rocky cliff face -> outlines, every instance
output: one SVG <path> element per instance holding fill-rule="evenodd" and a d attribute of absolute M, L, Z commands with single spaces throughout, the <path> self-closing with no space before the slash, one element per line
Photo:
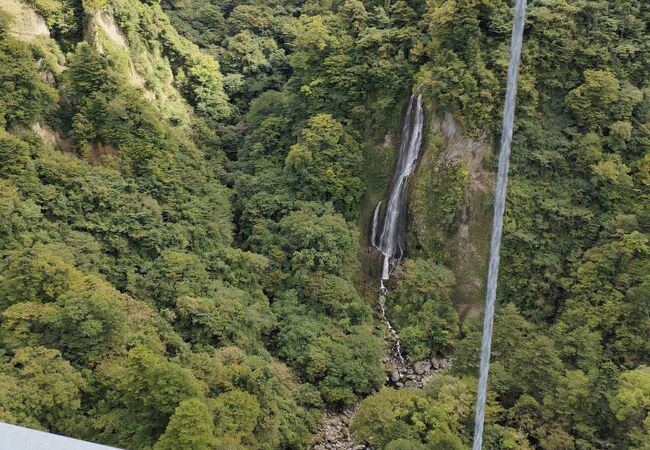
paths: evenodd
<path fill-rule="evenodd" d="M 187 77 L 182 69 L 174 70 L 170 55 L 191 59 L 198 67 L 206 57 L 175 31 L 158 7 L 148 8 L 139 4 L 120 1 L 96 10 L 85 7 L 82 12 L 83 32 L 77 38 L 86 42 L 101 53 L 109 54 L 119 66 L 119 71 L 125 75 L 130 85 L 140 91 L 161 116 L 176 124 L 189 125 L 191 109 L 186 98 L 181 94 L 179 77 Z M 60 76 L 67 64 L 64 48 L 54 37 L 56 33 L 48 27 L 48 17 L 44 17 L 37 9 L 20 0 L 1 0 L 0 9 L 11 17 L 10 34 L 16 38 L 30 43 L 40 54 L 41 75 L 52 87 L 57 88 L 62 81 Z M 71 151 L 77 143 L 63 137 L 43 123 L 34 123 L 31 129 L 46 141 L 62 151 Z M 145 31 L 147 18 L 152 15 L 157 19 L 155 25 L 164 30 L 164 38 L 154 39 Z M 214 69 L 210 71 L 216 78 L 220 77 L 217 62 L 211 61 Z M 98 154 L 99 150 L 91 145 L 90 154 Z M 130 23 L 130 29 L 124 28 L 126 23 Z"/>
<path fill-rule="evenodd" d="M 491 223 L 491 197 L 495 175 L 488 163 L 493 150 L 484 138 L 478 138 L 468 135 L 464 127 L 448 112 L 438 113 L 429 108 L 428 130 L 422 160 L 412 183 L 409 207 L 410 219 L 410 245 L 415 251 L 442 261 L 452 269 L 456 277 L 454 297 L 457 310 L 463 319 L 480 311 L 483 298 L 489 248 L 489 239 Z"/>
<path fill-rule="evenodd" d="M 129 33 L 125 32 L 116 19 L 116 14 L 133 15 L 140 19 L 141 10 L 135 7 L 131 11 L 126 5 L 123 11 L 118 8 L 117 13 L 101 9 L 96 11 L 86 10 L 85 15 L 84 39 L 93 45 L 99 52 L 112 54 L 121 63 L 130 83 L 134 88 L 141 89 L 145 98 L 158 108 L 160 113 L 165 117 L 172 118 L 177 122 L 189 123 L 189 107 L 175 85 L 176 81 L 169 59 L 164 53 L 159 42 L 153 39 L 149 39 L 138 27 L 134 27 Z M 138 21 L 135 25 L 142 25 Z"/>
<path fill-rule="evenodd" d="M 19 40 L 30 41 L 35 38 L 41 36 L 50 37 L 50 32 L 46 22 L 32 7 L 17 0 L 3 0 L 0 3 L 0 8 L 12 17 L 11 30 L 11 34 Z"/>

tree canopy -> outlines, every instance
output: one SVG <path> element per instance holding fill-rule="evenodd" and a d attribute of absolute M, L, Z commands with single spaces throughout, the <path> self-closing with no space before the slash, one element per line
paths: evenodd
<path fill-rule="evenodd" d="M 141 449 L 307 449 L 325 413 L 360 403 L 351 427 L 355 439 L 378 450 L 463 449 L 470 445 L 482 322 L 454 303 L 454 288 L 473 282 L 456 270 L 447 249 L 457 229 L 470 201 L 490 209 L 489 199 L 468 197 L 476 167 L 442 160 L 452 152 L 434 124 L 459 124 L 458 131 L 487 146 L 497 142 L 508 61 L 512 2 L 502 0 L 19 0 L 0 4 L 0 420 L 124 448 Z M 650 3 L 640 0 L 535 0 L 528 6 L 519 88 L 484 441 L 486 449 L 647 449 L 650 433 L 650 276 Z M 413 91 L 423 95 L 425 118 L 422 162 L 410 181 L 406 255 L 390 281 L 386 315 L 398 332 L 409 363 L 449 358 L 452 367 L 417 390 L 386 386 L 384 327 L 376 313 L 376 255 L 366 249 L 371 210 L 389 189 L 405 102 Z M 495 156 L 486 155 L 479 170 L 494 171 Z"/>

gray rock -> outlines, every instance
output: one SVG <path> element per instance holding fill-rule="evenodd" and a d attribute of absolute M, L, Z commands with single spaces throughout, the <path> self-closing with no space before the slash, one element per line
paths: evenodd
<path fill-rule="evenodd" d="M 433 369 L 436 370 L 444 370 L 449 368 L 450 366 L 450 362 L 446 358 L 442 358 L 434 357 L 431 361 Z"/>
<path fill-rule="evenodd" d="M 432 366 L 431 362 L 427 361 L 420 361 L 415 363 L 414 364 L 414 370 L 416 374 L 421 375 L 430 372 Z"/>
<path fill-rule="evenodd" d="M 395 382 L 399 381 L 401 377 L 399 372 L 398 369 L 394 368 L 396 369 L 392 369 L 390 373 L 390 377 L 393 382 Z"/>

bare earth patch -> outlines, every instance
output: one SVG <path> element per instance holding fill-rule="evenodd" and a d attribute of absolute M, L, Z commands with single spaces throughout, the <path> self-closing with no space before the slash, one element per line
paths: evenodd
<path fill-rule="evenodd" d="M 39 36 L 50 36 L 49 30 L 45 21 L 40 15 L 38 15 L 32 7 L 17 0 L 2 0 L 0 3 L 0 8 L 12 16 L 12 20 L 10 32 L 16 38 L 20 40 L 29 41 Z"/>

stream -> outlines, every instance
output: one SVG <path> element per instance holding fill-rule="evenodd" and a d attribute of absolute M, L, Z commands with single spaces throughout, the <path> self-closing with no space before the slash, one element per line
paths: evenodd
<path fill-rule="evenodd" d="M 408 180 L 416 168 L 422 145 L 423 139 L 424 113 L 422 105 L 422 96 L 413 94 L 410 99 L 403 123 L 398 160 L 393 174 L 387 199 L 380 201 L 374 209 L 370 241 L 373 246 L 381 253 L 383 260 L 380 282 L 379 296 L 377 304 L 377 313 L 387 329 L 388 337 L 392 344 L 392 351 L 397 372 L 397 382 L 404 372 L 408 371 L 408 365 L 402 354 L 401 345 L 398 333 L 387 318 L 386 309 L 386 298 L 387 290 L 384 284 L 390 277 L 392 268 L 402 259 L 405 253 L 405 238 L 407 218 L 407 204 Z M 382 217 L 382 206 L 385 202 L 385 206 Z"/>
<path fill-rule="evenodd" d="M 407 218 L 407 206 L 408 182 L 410 177 L 416 169 L 423 141 L 424 114 L 421 95 L 414 95 L 410 98 L 402 128 L 399 156 L 391 182 L 387 198 L 379 202 L 373 212 L 370 234 L 370 244 L 380 253 L 382 260 L 382 268 L 379 280 L 378 298 L 375 307 L 375 315 L 386 327 L 386 338 L 391 347 L 381 362 L 387 370 L 386 383 L 395 388 L 422 388 L 433 376 L 436 371 L 448 368 L 448 361 L 444 359 L 433 359 L 410 364 L 403 356 L 398 332 L 387 317 L 387 300 L 388 290 L 384 284 L 390 277 L 393 270 L 405 255 L 405 238 Z M 314 450 L 358 450 L 371 448 L 362 444 L 356 445 L 349 431 L 349 426 L 358 408 L 357 404 L 342 411 L 332 410 L 326 412 L 325 419 L 310 448 Z"/>

